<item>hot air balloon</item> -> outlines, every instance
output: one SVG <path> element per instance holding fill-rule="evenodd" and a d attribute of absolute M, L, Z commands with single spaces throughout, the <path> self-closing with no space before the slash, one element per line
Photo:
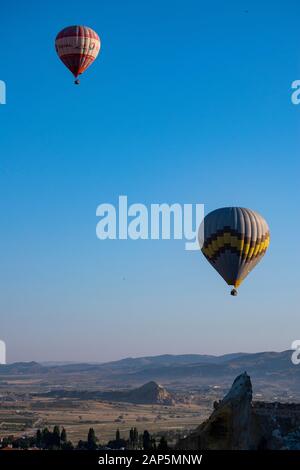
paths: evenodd
<path fill-rule="evenodd" d="M 254 211 L 249 209 L 237 207 L 226 207 L 215 210 L 207 215 L 203 220 L 204 227 L 200 225 L 199 234 L 199 242 L 202 252 L 211 265 L 212 265 L 228 284 L 235 287 L 230 293 L 235 296 L 238 288 L 244 279 L 263 257 L 268 247 L 270 239 L 269 227 L 267 223 L 261 215 Z"/>
<path fill-rule="evenodd" d="M 101 44 L 98 34 L 90 28 L 85 26 L 69 26 L 60 31 L 56 37 L 55 44 L 56 52 L 61 60 L 72 73 L 75 78 L 75 84 L 79 84 L 78 76 L 84 72 L 94 61 L 99 53 Z"/>

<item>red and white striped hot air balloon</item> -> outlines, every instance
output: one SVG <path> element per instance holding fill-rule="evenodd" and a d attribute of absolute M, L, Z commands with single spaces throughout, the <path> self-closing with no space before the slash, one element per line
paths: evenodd
<path fill-rule="evenodd" d="M 98 34 L 90 28 L 85 26 L 69 26 L 60 31 L 56 37 L 55 44 L 56 52 L 61 60 L 72 73 L 75 78 L 75 84 L 79 84 L 78 76 L 84 72 L 93 62 L 96 58 L 100 50 L 101 43 Z"/>

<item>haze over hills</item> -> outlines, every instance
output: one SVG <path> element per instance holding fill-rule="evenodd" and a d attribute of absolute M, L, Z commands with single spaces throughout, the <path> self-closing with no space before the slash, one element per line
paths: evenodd
<path fill-rule="evenodd" d="M 266 372 L 300 372 L 291 360 L 292 351 L 288 350 L 281 352 L 235 353 L 218 356 L 194 354 L 190 355 L 165 355 L 134 358 L 127 358 L 116 361 L 104 363 L 56 363 L 52 364 L 32 362 L 18 362 L 5 365 L 0 365 L 0 374 L 44 373 L 55 371 L 55 373 L 87 372 L 97 371 L 104 376 L 109 372 L 117 372 L 122 375 L 132 374 L 138 376 L 142 376 L 153 373 L 168 377 L 170 375 L 187 376 L 200 372 L 204 375 L 208 374 L 213 375 L 216 373 L 226 373 L 239 368 L 251 368 L 253 372 L 258 374 Z"/>
<path fill-rule="evenodd" d="M 267 369 L 271 368 L 277 370 L 282 368 L 287 369 L 296 369 L 291 360 L 292 351 L 288 350 L 281 352 L 235 353 L 218 356 L 195 354 L 173 355 L 165 355 L 131 358 L 127 358 L 115 361 L 103 363 L 39 363 L 34 361 L 28 362 L 17 362 L 0 366 L 0 373 L 12 373 L 35 372 L 39 373 L 43 371 L 47 372 L 54 370 L 57 372 L 71 372 L 87 370 L 110 371 L 114 370 L 120 372 L 142 372 L 167 368 L 171 368 L 176 369 L 182 366 L 189 366 L 189 368 L 200 368 L 209 365 L 221 366 L 219 370 L 224 370 L 227 368 L 246 367 L 253 367 L 257 370 Z"/>
<path fill-rule="evenodd" d="M 0 371 L 2 366 L 8 370 L 12 367 L 18 366 L 28 368 L 35 366 L 37 364 L 45 368 L 60 367 L 70 368 L 95 367 L 124 368 L 122 367 L 139 368 L 145 366 L 158 365 L 167 366 L 175 364 L 209 363 L 220 363 L 243 356 L 250 355 L 252 354 L 240 352 L 238 353 L 232 353 L 219 356 L 198 354 L 188 354 L 176 355 L 168 354 L 153 356 L 147 356 L 134 358 L 130 357 L 114 361 L 104 362 L 88 362 L 84 363 L 73 361 L 54 361 L 38 362 L 34 361 L 26 362 L 15 362 L 4 365 L 0 365 Z"/>
<path fill-rule="evenodd" d="M 43 365 L 36 362 L 23 362 L 4 365 L 0 365 L 0 380 L 12 376 L 34 376 L 42 382 L 46 380 L 49 385 L 56 385 L 64 383 L 68 388 L 72 388 L 72 376 L 77 387 L 87 389 L 88 383 L 93 389 L 101 387 L 125 387 L 140 386 L 146 382 L 156 381 L 164 385 L 177 384 L 187 386 L 195 384 L 200 385 L 215 383 L 226 385 L 230 383 L 234 377 L 245 371 L 253 377 L 258 384 L 263 382 L 275 386 L 282 384 L 288 384 L 291 389 L 300 388 L 300 367 L 293 364 L 291 360 L 292 351 L 287 350 L 282 352 L 236 353 L 219 356 L 190 354 L 184 355 L 165 355 L 135 358 L 127 358 L 116 361 L 101 364 L 93 363 L 71 363 L 59 365 Z"/>

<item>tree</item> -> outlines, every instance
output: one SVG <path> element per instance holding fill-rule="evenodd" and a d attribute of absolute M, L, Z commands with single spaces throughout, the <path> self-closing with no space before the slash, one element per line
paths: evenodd
<path fill-rule="evenodd" d="M 87 442 L 83 441 L 84 440 L 79 440 L 77 445 L 77 449 L 82 450 L 86 449 L 87 447 Z"/>
<path fill-rule="evenodd" d="M 129 438 L 130 444 L 132 448 L 136 448 L 138 445 L 139 438 L 138 431 L 136 427 L 130 429 Z"/>
<path fill-rule="evenodd" d="M 131 428 L 129 434 L 129 440 L 132 445 L 134 442 L 134 430 L 135 429 Z"/>
<path fill-rule="evenodd" d="M 163 435 L 160 440 L 159 444 L 157 448 L 158 451 L 164 451 L 168 450 L 168 446 L 166 438 Z"/>
<path fill-rule="evenodd" d="M 13 444 L 13 436 L 5 436 L 7 437 L 3 437 L 2 442 L 2 444 L 1 442 L 3 448 Z"/>
<path fill-rule="evenodd" d="M 95 432 L 93 428 L 90 428 L 88 433 L 88 437 L 87 446 L 89 450 L 93 450 L 97 449 L 97 440 L 98 440 L 95 434 Z"/>
<path fill-rule="evenodd" d="M 151 440 L 149 432 L 146 429 L 143 434 L 143 448 L 144 450 L 148 450 L 151 449 Z"/>
<path fill-rule="evenodd" d="M 138 431 L 136 427 L 134 427 L 133 432 L 134 444 L 135 448 L 138 444 L 139 438 Z"/>
<path fill-rule="evenodd" d="M 36 433 L 36 445 L 39 449 L 42 445 L 42 434 L 40 429 L 38 429 Z"/>
<path fill-rule="evenodd" d="M 71 441 L 65 441 L 67 442 L 63 442 L 61 446 L 61 449 L 64 450 L 73 450 L 74 448 L 74 447 Z"/>
<path fill-rule="evenodd" d="M 63 426 L 60 437 L 61 443 L 66 443 L 67 441 L 67 434 L 65 429 Z"/>
<path fill-rule="evenodd" d="M 51 434 L 49 430 L 47 427 L 43 429 L 42 432 L 41 446 L 46 449 L 50 447 L 51 447 L 52 443 L 52 432 Z"/>
<path fill-rule="evenodd" d="M 116 441 L 119 441 L 120 439 L 120 432 L 118 428 L 116 431 Z"/>
<path fill-rule="evenodd" d="M 22 437 L 13 441 L 12 446 L 13 448 L 20 449 L 28 449 L 30 445 L 30 441 L 28 437 Z"/>
<path fill-rule="evenodd" d="M 157 449 L 156 445 L 156 441 L 155 438 L 152 437 L 151 440 L 151 449 L 156 450 Z"/>
<path fill-rule="evenodd" d="M 55 425 L 53 429 L 52 438 L 52 446 L 55 448 L 60 448 L 60 443 L 61 445 L 60 438 L 60 431 L 59 426 Z"/>

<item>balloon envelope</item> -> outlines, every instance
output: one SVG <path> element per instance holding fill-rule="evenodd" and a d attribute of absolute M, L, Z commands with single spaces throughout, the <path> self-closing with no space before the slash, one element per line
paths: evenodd
<path fill-rule="evenodd" d="M 69 26 L 60 31 L 56 37 L 55 44 L 56 51 L 60 59 L 73 74 L 76 78 L 88 68 L 96 58 L 100 50 L 101 43 L 98 34 L 90 28 L 85 26 Z"/>
<path fill-rule="evenodd" d="M 254 211 L 249 209 L 237 207 L 227 207 L 218 209 L 208 214 L 204 219 L 204 231 L 199 230 L 199 242 L 202 247 L 202 252 L 211 265 L 212 265 L 228 284 L 238 287 L 248 274 L 257 264 L 263 257 L 269 245 L 270 237 L 269 228 L 267 223 L 261 215 Z M 200 232 L 204 234 L 204 240 L 200 240 Z"/>

